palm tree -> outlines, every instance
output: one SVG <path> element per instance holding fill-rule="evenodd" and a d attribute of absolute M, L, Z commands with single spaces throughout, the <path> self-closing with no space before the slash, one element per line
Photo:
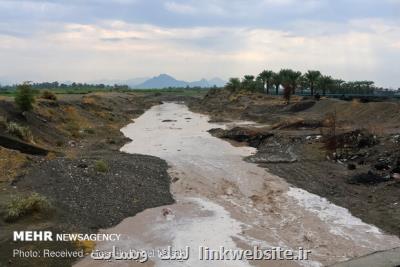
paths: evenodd
<path fill-rule="evenodd" d="M 265 84 L 261 77 L 259 76 L 258 75 L 255 81 L 255 83 L 256 91 L 261 93 L 265 93 Z"/>
<path fill-rule="evenodd" d="M 283 85 L 285 89 L 290 88 L 292 94 L 294 94 L 296 91 L 297 86 L 299 81 L 299 79 L 301 76 L 301 72 L 297 71 L 294 71 L 290 69 L 282 69 L 279 74 L 281 77 L 282 81 L 282 85 Z"/>
<path fill-rule="evenodd" d="M 333 90 L 333 94 L 334 93 L 338 94 L 336 93 L 344 94 L 345 92 L 343 86 L 343 85 L 345 82 L 344 80 L 338 79 L 334 79 L 333 82 L 333 87 L 332 85 Z"/>
<path fill-rule="evenodd" d="M 273 73 L 272 79 L 272 83 L 275 87 L 276 93 L 277 96 L 279 93 L 279 88 L 281 84 L 282 80 L 282 76 L 281 78 L 280 73 Z"/>
<path fill-rule="evenodd" d="M 301 94 L 303 94 L 305 88 L 308 88 L 308 81 L 305 76 L 306 75 L 302 75 L 299 79 L 298 81 L 300 89 Z"/>
<path fill-rule="evenodd" d="M 308 72 L 304 74 L 304 76 L 307 81 L 311 91 L 311 95 L 314 95 L 314 89 L 316 84 L 318 80 L 321 76 L 321 75 L 320 71 L 313 70 L 309 70 Z"/>
<path fill-rule="evenodd" d="M 323 75 L 319 77 L 318 82 L 319 87 L 321 88 L 324 96 L 326 95 L 326 93 L 327 89 L 331 88 L 334 84 L 334 80 L 331 76 L 327 76 Z"/>
<path fill-rule="evenodd" d="M 274 72 L 273 71 L 265 70 L 259 74 L 257 78 L 261 80 L 265 88 L 265 84 L 266 85 L 267 93 L 268 94 L 273 81 Z"/>
<path fill-rule="evenodd" d="M 250 75 L 244 75 L 244 79 L 242 80 L 249 82 L 254 81 L 255 77 L 256 76 Z"/>
<path fill-rule="evenodd" d="M 255 76 L 251 75 L 245 75 L 243 79 L 242 80 L 242 85 L 243 89 L 250 91 L 255 91 L 256 87 L 256 84 L 254 80 L 255 78 Z"/>
<path fill-rule="evenodd" d="M 237 78 L 230 78 L 228 83 L 225 86 L 229 91 L 234 92 L 240 90 L 241 86 L 241 83 L 239 79 Z"/>

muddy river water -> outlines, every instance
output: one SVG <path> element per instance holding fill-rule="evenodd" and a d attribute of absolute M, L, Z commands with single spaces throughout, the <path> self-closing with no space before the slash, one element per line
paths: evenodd
<path fill-rule="evenodd" d="M 189 251 L 189 258 L 182 261 L 161 259 L 155 256 L 145 263 L 111 259 L 107 261 L 93 260 L 90 256 L 78 263 L 77 266 L 270 266 L 323 266 L 382 250 L 400 246 L 400 241 L 397 237 L 384 234 L 376 227 L 365 223 L 350 214 L 346 209 L 336 206 L 325 199 L 290 185 L 281 178 L 273 175 L 254 164 L 243 161 L 243 158 L 255 153 L 255 149 L 247 147 L 237 147 L 223 140 L 211 136 L 207 131 L 212 128 L 218 127 L 223 128 L 229 126 L 209 123 L 207 116 L 190 112 L 184 104 L 166 103 L 152 108 L 121 131 L 133 141 L 121 148 L 121 151 L 157 156 L 167 161 L 170 166 L 170 174 L 173 179 L 171 189 L 176 201 L 173 205 L 146 210 L 133 217 L 127 218 L 114 228 L 101 231 L 105 233 L 118 233 L 123 235 L 119 242 L 103 242 L 97 244 L 97 249 L 104 251 L 112 250 L 113 246 L 122 250 L 137 249 L 151 251 L 161 251 L 170 247 L 175 250 Z M 206 247 L 216 250 L 223 248 L 239 251 L 277 247 L 297 253 L 299 246 L 310 251 L 309 260 L 235 260 L 229 259 L 213 261 L 200 258 Z"/>

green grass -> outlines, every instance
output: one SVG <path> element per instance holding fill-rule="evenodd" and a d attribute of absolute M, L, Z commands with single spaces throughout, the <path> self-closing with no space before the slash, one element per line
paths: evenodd
<path fill-rule="evenodd" d="M 43 89 L 37 90 L 39 89 L 33 89 L 35 93 L 36 96 L 40 96 L 41 91 L 47 91 L 54 94 L 87 94 L 97 92 L 112 92 L 117 90 L 105 89 L 100 89 L 102 88 L 95 89 L 77 88 L 71 89 L 73 88 L 70 88 L 66 89 Z M 13 90 L 11 91 L 0 90 L 0 95 L 4 96 L 15 97 L 16 93 L 17 92 Z"/>
<path fill-rule="evenodd" d="M 38 194 L 38 193 L 34 193 L 29 196 L 25 197 L 19 196 L 15 197 L 7 204 L 4 219 L 8 222 L 13 222 L 21 218 L 32 214 L 36 212 L 42 212 L 50 209 L 51 206 L 49 202 L 45 197 Z"/>
<path fill-rule="evenodd" d="M 0 90 L 0 96 L 2 96 L 15 97 L 16 93 L 15 91 L 6 91 Z"/>
<path fill-rule="evenodd" d="M 86 94 L 100 92 L 117 92 L 134 93 L 153 94 L 158 93 L 170 95 L 193 96 L 198 96 L 205 95 L 208 91 L 208 89 L 188 88 L 179 88 L 157 89 L 120 89 L 114 90 L 116 89 L 102 88 L 91 88 L 89 89 L 85 88 L 77 88 L 55 89 L 34 89 L 38 97 L 42 91 L 47 91 L 57 95 L 68 94 Z M 14 90 L 0 90 L 0 96 L 15 97 L 16 93 Z"/>

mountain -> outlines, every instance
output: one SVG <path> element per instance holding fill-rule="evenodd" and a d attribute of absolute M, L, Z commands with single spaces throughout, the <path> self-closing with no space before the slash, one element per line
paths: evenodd
<path fill-rule="evenodd" d="M 144 82 L 150 78 L 148 77 L 139 77 L 141 78 L 137 78 L 129 79 L 125 81 L 124 80 L 124 84 L 125 84 L 132 88 L 139 84 L 143 83 Z"/>
<path fill-rule="evenodd" d="M 143 89 L 159 89 L 171 87 L 197 87 L 206 88 L 215 86 L 220 87 L 225 86 L 225 81 L 219 78 L 214 78 L 210 80 L 202 79 L 198 81 L 190 82 L 178 80 L 171 76 L 166 74 L 160 74 L 160 75 L 152 78 L 138 85 L 134 86 L 134 88 Z"/>
<path fill-rule="evenodd" d="M 170 76 L 166 74 L 160 74 L 159 76 L 155 77 L 152 78 L 140 84 L 135 86 L 135 88 L 144 89 L 162 88 L 175 87 L 185 87 L 189 84 L 186 82 L 177 80 L 171 76 Z"/>

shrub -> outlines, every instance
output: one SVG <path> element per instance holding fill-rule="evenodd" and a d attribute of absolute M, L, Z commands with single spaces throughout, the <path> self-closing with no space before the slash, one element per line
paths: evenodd
<path fill-rule="evenodd" d="M 45 197 L 40 195 L 36 193 L 34 193 L 27 197 L 23 197 L 19 196 L 12 199 L 8 204 L 6 208 L 6 213 L 4 219 L 9 222 L 15 221 L 25 216 L 32 214 L 36 212 L 42 212 L 48 210 L 51 206 L 49 202 Z"/>
<path fill-rule="evenodd" d="M 97 160 L 95 163 L 95 169 L 97 172 L 101 172 L 104 173 L 108 171 L 109 167 L 107 163 L 103 160 Z"/>
<path fill-rule="evenodd" d="M 53 101 L 57 101 L 57 96 L 53 93 L 49 91 L 45 90 L 47 91 L 43 91 L 41 97 L 43 99 L 51 100 Z"/>
<path fill-rule="evenodd" d="M 33 137 L 31 132 L 29 128 L 28 127 L 24 127 L 14 122 L 11 122 L 7 124 L 7 132 L 23 140 L 28 142 L 32 142 L 33 141 Z"/>
<path fill-rule="evenodd" d="M 30 84 L 29 83 L 25 83 L 21 85 L 18 85 L 16 91 L 15 102 L 19 109 L 24 112 L 25 111 L 29 111 L 33 109 L 34 98 L 34 94 Z"/>

